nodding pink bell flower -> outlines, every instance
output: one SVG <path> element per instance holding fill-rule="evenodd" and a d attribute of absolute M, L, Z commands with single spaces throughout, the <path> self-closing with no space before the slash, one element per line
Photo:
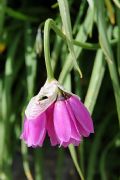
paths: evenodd
<path fill-rule="evenodd" d="M 87 109 L 83 104 L 78 96 L 69 92 L 68 92 L 55 80 L 51 81 L 53 82 L 46 82 L 44 86 L 43 86 L 38 94 L 31 99 L 25 111 L 25 116 L 23 130 L 21 137 L 29 147 L 33 147 L 42 146 L 47 132 L 50 139 L 50 141 L 52 146 L 59 145 L 65 147 L 69 146 L 71 144 L 78 146 L 84 137 L 89 137 L 90 133 L 94 133 L 93 123 L 89 113 Z"/>

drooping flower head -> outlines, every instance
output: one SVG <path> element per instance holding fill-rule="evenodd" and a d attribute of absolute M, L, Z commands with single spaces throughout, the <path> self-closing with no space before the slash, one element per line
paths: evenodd
<path fill-rule="evenodd" d="M 44 86 L 43 86 L 38 94 L 31 99 L 25 111 L 25 115 L 23 131 L 21 135 L 21 139 L 23 139 L 28 146 L 28 147 L 32 146 L 33 147 L 42 146 L 47 132 L 50 139 L 50 141 L 52 146 L 59 145 L 65 147 L 66 147 L 70 144 L 72 144 L 76 146 L 79 145 L 83 138 L 83 137 L 87 137 L 91 134 L 89 133 L 94 133 L 93 123 L 89 113 L 87 109 L 83 104 L 78 96 L 65 90 L 56 80 L 54 80 L 50 82 L 46 82 Z"/>

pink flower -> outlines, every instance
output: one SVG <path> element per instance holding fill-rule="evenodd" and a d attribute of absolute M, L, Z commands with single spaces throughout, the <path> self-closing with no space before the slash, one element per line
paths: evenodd
<path fill-rule="evenodd" d="M 74 94 L 70 93 L 63 89 L 63 87 L 55 80 L 49 83 L 47 81 L 46 83 L 41 89 L 37 96 L 34 96 L 30 101 L 25 111 L 25 115 L 23 131 L 21 135 L 21 139 L 23 139 L 28 146 L 28 147 L 32 146 L 33 147 L 42 146 L 47 132 L 50 139 L 52 147 L 53 146 L 57 145 L 57 144 L 61 146 L 66 147 L 70 144 L 77 146 L 79 145 L 83 138 L 83 137 L 87 137 L 91 134 L 89 133 L 94 133 L 93 123 L 89 113 L 85 106 L 83 104 L 80 100 L 80 98 Z"/>

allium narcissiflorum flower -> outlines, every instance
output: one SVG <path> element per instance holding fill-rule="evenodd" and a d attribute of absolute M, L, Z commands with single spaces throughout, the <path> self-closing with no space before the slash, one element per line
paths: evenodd
<path fill-rule="evenodd" d="M 28 147 L 32 146 L 33 147 L 42 146 L 47 132 L 50 139 L 52 147 L 53 146 L 57 145 L 57 144 L 61 146 L 66 147 L 70 144 L 72 144 L 76 146 L 81 142 L 83 137 L 87 137 L 91 134 L 89 133 L 94 133 L 93 123 L 89 113 L 85 106 L 83 104 L 80 100 L 80 98 L 74 94 L 70 93 L 63 89 L 63 87 L 55 80 L 49 83 L 47 81 L 45 84 L 41 89 L 39 93 L 31 99 L 25 111 L 25 115 L 23 131 L 21 135 L 21 139 L 23 139 L 28 146 Z"/>

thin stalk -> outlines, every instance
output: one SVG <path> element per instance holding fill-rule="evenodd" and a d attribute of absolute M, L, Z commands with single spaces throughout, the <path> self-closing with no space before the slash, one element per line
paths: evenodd
<path fill-rule="evenodd" d="M 54 78 L 53 72 L 50 59 L 50 44 L 49 46 L 50 38 L 49 40 L 50 34 L 50 29 L 53 29 L 57 34 L 58 35 L 64 40 L 66 40 L 66 36 L 63 34 L 61 30 L 59 30 L 59 27 L 58 29 L 55 23 L 52 19 L 48 19 L 45 23 L 44 30 L 44 49 L 45 61 L 46 65 L 47 73 L 48 80 L 50 80 Z"/>
<path fill-rule="evenodd" d="M 95 43 L 83 42 L 78 41 L 74 40 L 72 41 L 74 45 L 82 47 L 83 49 L 94 50 L 100 49 L 100 44 L 99 43 Z M 114 39 L 110 41 L 110 44 L 113 45 L 117 44 L 118 40 L 119 39 Z"/>
<path fill-rule="evenodd" d="M 72 30 L 70 16 L 69 8 L 67 0 L 58 0 L 59 10 L 60 10 L 60 14 L 62 21 L 64 30 L 66 35 L 68 39 L 72 40 Z"/>
<path fill-rule="evenodd" d="M 6 6 L 4 10 L 6 13 L 7 15 L 8 13 L 8 17 L 9 16 L 19 20 L 33 22 L 38 22 L 39 20 L 39 18 L 36 18 L 35 16 L 35 18 L 24 14 L 24 13 L 17 11 L 11 8 Z"/>
<path fill-rule="evenodd" d="M 50 60 L 50 46 L 49 44 L 50 40 L 49 42 L 50 33 L 50 29 L 53 29 L 56 34 L 58 35 L 67 43 L 68 47 L 72 48 L 70 41 L 66 36 L 67 35 L 63 34 L 61 30 L 57 27 L 55 23 L 52 19 L 48 19 L 45 23 L 44 30 L 44 52 L 46 65 L 47 73 L 48 80 L 50 80 L 54 78 L 53 72 Z"/>

